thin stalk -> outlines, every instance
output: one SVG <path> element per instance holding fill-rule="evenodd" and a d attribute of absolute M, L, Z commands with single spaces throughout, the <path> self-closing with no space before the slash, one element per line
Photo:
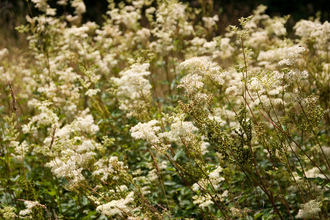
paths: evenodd
<path fill-rule="evenodd" d="M 185 173 L 190 179 L 198 184 L 198 181 L 194 179 L 187 173 L 183 170 L 181 169 L 179 165 L 176 165 L 176 163 L 166 152 L 165 154 L 173 166 L 178 172 L 178 169 L 182 171 L 181 172 Z M 184 181 L 187 185 L 189 189 L 193 192 L 195 192 L 190 186 L 188 182 L 179 171 L 178 173 L 180 176 Z M 215 200 L 211 194 L 208 195 L 210 195 L 212 199 L 215 203 L 223 215 L 227 218 L 226 214 L 224 213 L 222 209 L 217 202 L 215 202 Z M 204 188 L 199 185 L 204 191 L 206 191 Z"/>
<path fill-rule="evenodd" d="M 320 168 L 314 161 L 314 160 L 311 159 L 301 147 L 292 137 L 277 126 L 271 121 L 262 113 L 260 109 L 259 110 L 259 111 L 263 116 L 265 118 L 277 129 L 282 133 L 284 134 L 291 139 L 291 141 L 295 143 L 295 144 L 304 154 L 313 164 L 314 165 L 318 168 L 321 173 L 325 176 L 328 181 L 330 181 L 330 179 L 328 177 Z"/>
<path fill-rule="evenodd" d="M 277 177 L 276 178 L 276 179 L 278 183 L 283 199 L 284 203 L 285 203 L 286 207 L 291 219 L 293 220 L 293 216 L 292 218 L 288 205 L 288 204 L 286 200 L 281 186 L 279 181 Z M 273 160 L 272 155 L 268 147 L 266 147 L 267 150 L 270 156 L 271 161 L 273 166 L 274 172 L 276 172 L 276 168 Z"/>
<path fill-rule="evenodd" d="M 318 145 L 321 150 L 323 156 L 325 160 L 329 170 L 330 170 L 330 165 L 326 155 L 325 154 L 323 148 L 321 146 L 321 144 L 320 144 L 316 134 L 315 133 L 315 132 L 312 128 L 312 131 L 314 135 L 316 141 Z M 308 118 L 306 113 L 303 107 L 299 101 L 298 103 L 300 106 L 309 124 L 310 122 L 309 118 Z"/>
<path fill-rule="evenodd" d="M 164 194 L 166 201 L 169 211 L 170 211 L 170 208 L 168 200 L 167 195 L 164 188 L 163 182 L 160 171 L 159 170 L 156 160 L 153 154 L 149 148 L 146 149 L 149 151 L 149 152 L 153 160 L 154 165 L 156 169 L 160 182 L 162 190 Z M 171 216 L 170 219 L 172 219 Z"/>

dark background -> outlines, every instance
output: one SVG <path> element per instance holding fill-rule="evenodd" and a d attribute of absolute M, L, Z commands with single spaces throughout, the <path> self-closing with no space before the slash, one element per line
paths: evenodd
<path fill-rule="evenodd" d="M 313 1 L 309 0 L 247 0 L 243 1 L 239 0 L 214 0 L 212 5 L 212 0 L 182 0 L 182 2 L 189 2 L 190 6 L 202 8 L 201 2 L 207 6 L 208 6 L 208 15 L 211 16 L 218 14 L 219 18 L 217 34 L 222 34 L 228 25 L 237 25 L 239 17 L 246 17 L 252 14 L 252 12 L 259 4 L 263 4 L 268 7 L 266 14 L 273 16 L 282 16 L 290 14 L 291 16 L 287 24 L 288 32 L 299 19 L 307 19 L 312 16 L 315 16 L 317 12 L 320 12 L 321 22 L 329 20 L 330 12 L 330 0 L 317 0 Z M 15 27 L 21 24 L 26 24 L 25 17 L 28 13 L 31 17 L 31 13 L 35 16 L 41 13 L 36 9 L 35 9 L 31 0 L 0 0 L 0 40 L 0 48 L 4 47 L 9 44 L 20 45 L 19 41 L 22 36 L 15 31 Z M 87 11 L 83 16 L 83 21 L 94 21 L 100 25 L 103 21 L 102 16 L 108 10 L 107 6 L 108 4 L 106 0 L 84 0 L 86 5 Z M 49 0 L 48 2 L 52 7 L 57 8 L 58 14 L 68 13 L 72 13 L 73 9 L 69 7 L 64 8 L 56 4 L 56 0 Z M 118 3 L 121 1 L 115 1 Z"/>

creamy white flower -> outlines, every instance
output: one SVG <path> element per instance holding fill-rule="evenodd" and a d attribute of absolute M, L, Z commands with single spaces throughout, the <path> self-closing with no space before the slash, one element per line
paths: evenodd
<path fill-rule="evenodd" d="M 77 131 L 82 131 L 91 134 L 95 134 L 99 129 L 99 127 L 98 126 L 94 124 L 93 116 L 91 115 L 86 115 L 88 116 L 78 117 L 72 124 L 72 129 L 74 129 Z"/>
<path fill-rule="evenodd" d="M 193 191 L 195 191 L 195 192 L 199 190 L 200 188 L 200 186 L 196 183 L 194 183 L 192 187 Z"/>
<path fill-rule="evenodd" d="M 158 139 L 157 132 L 161 129 L 159 126 L 155 126 L 160 123 L 156 120 L 153 120 L 146 123 L 142 123 L 140 122 L 135 126 L 130 129 L 131 133 L 131 136 L 136 139 L 143 139 L 147 141 L 151 144 L 155 144 L 159 142 L 159 137 Z"/>
<path fill-rule="evenodd" d="M 5 58 L 9 53 L 7 48 L 2 48 L 4 49 L 0 50 L 0 60 Z"/>
<path fill-rule="evenodd" d="M 55 16 L 56 14 L 56 9 L 52 8 L 47 8 L 46 11 L 47 16 L 48 15 Z"/>
<path fill-rule="evenodd" d="M 216 15 L 212 17 L 203 17 L 202 20 L 203 20 L 205 25 L 207 29 L 212 29 L 212 28 L 216 23 L 219 19 L 218 15 Z"/>
<path fill-rule="evenodd" d="M 84 94 L 90 97 L 94 96 L 95 95 L 99 92 L 100 92 L 100 89 L 90 89 Z"/>
<path fill-rule="evenodd" d="M 143 77 L 150 75 L 150 72 L 146 70 L 149 68 L 150 64 L 146 63 L 144 64 L 134 64 L 127 70 L 120 73 L 121 77 L 122 78 L 112 78 L 119 87 L 118 89 L 118 93 L 117 93 L 119 97 L 128 97 L 131 99 L 141 98 L 141 97 L 150 95 L 150 92 L 151 86 L 148 80 Z"/>
<path fill-rule="evenodd" d="M 128 190 L 128 187 L 125 185 L 121 185 L 116 188 L 117 190 L 118 191 L 123 192 Z"/>
<path fill-rule="evenodd" d="M 14 149 L 15 153 L 10 154 L 17 160 L 15 161 L 22 163 L 26 154 L 29 150 L 29 146 L 25 140 L 20 144 L 16 141 L 11 141 L 10 144 L 10 146 L 16 148 Z"/>
<path fill-rule="evenodd" d="M 44 12 L 46 12 L 47 8 L 49 8 L 49 5 L 47 4 L 47 0 L 32 0 L 32 2 L 36 4 L 35 7 Z"/>
<path fill-rule="evenodd" d="M 108 216 L 121 215 L 127 214 L 132 212 L 133 208 L 128 205 L 134 201 L 134 192 L 130 192 L 126 197 L 125 199 L 113 200 L 111 202 L 101 205 L 97 207 L 97 210 Z"/>
<path fill-rule="evenodd" d="M 192 197 L 194 199 L 193 203 L 199 205 L 199 207 L 203 208 L 207 207 L 212 204 L 214 204 L 214 202 L 213 202 L 211 197 L 208 193 L 206 196 L 200 195 L 196 195 Z"/>
<path fill-rule="evenodd" d="M 59 6 L 60 5 L 66 6 L 67 5 L 67 1 L 69 0 L 59 0 L 56 2 Z"/>
<path fill-rule="evenodd" d="M 79 153 L 85 152 L 92 151 L 96 148 L 95 147 L 92 141 L 90 140 L 85 140 L 87 141 L 83 141 L 83 143 L 77 147 L 76 151 Z"/>
<path fill-rule="evenodd" d="M 21 218 L 31 218 L 31 216 L 28 217 L 28 214 L 29 216 L 32 212 L 32 208 L 36 206 L 40 205 L 38 201 L 24 201 L 24 203 L 26 207 L 26 209 L 22 210 L 21 210 L 19 214 Z"/>
<path fill-rule="evenodd" d="M 241 218 L 242 216 L 241 210 L 234 207 L 231 207 L 230 210 L 233 216 Z"/>
<path fill-rule="evenodd" d="M 177 118 L 174 123 L 171 124 L 171 131 L 162 133 L 162 135 L 160 136 L 166 137 L 171 141 L 181 145 L 182 143 L 182 138 L 186 141 L 190 141 L 191 139 L 191 134 L 199 129 L 193 125 L 192 122 L 188 122 L 182 121 L 181 120 Z"/>
<path fill-rule="evenodd" d="M 302 209 L 299 209 L 299 211 L 296 217 L 297 218 L 301 219 L 305 219 L 318 218 L 318 213 L 321 212 L 321 207 L 320 209 L 321 203 L 316 201 L 317 200 L 312 200 L 302 205 Z"/>
<path fill-rule="evenodd" d="M 182 87 L 185 88 L 186 91 L 191 94 L 195 93 L 199 88 L 203 87 L 204 83 L 202 81 L 202 76 L 200 76 L 197 74 L 192 74 L 194 75 L 189 75 L 182 78 L 181 83 L 178 87 L 178 88 Z"/>
<path fill-rule="evenodd" d="M 156 169 L 152 169 L 154 170 L 149 171 L 148 175 L 148 179 L 151 181 L 155 181 L 158 180 L 158 177 Z"/>
<path fill-rule="evenodd" d="M 216 63 L 212 62 L 211 62 L 205 57 L 194 57 L 185 61 L 180 64 L 183 68 L 190 69 L 194 72 L 193 73 L 199 74 L 202 75 L 209 76 L 213 74 L 217 74 L 220 73 L 220 68 Z"/>
<path fill-rule="evenodd" d="M 71 6 L 75 8 L 75 12 L 74 13 L 78 15 L 80 15 L 86 12 L 86 7 L 83 1 L 84 0 L 71 0 Z"/>

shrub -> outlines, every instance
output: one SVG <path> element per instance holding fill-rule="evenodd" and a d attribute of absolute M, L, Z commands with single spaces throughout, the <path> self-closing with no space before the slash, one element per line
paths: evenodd
<path fill-rule="evenodd" d="M 329 27 L 329 22 L 320 23 L 318 18 L 298 21 L 294 28 L 296 39 L 287 38 L 285 24 L 289 17 L 270 17 L 265 14 L 266 6 L 260 5 L 250 17 L 239 19 L 240 27 L 230 26 L 224 36 L 214 36 L 219 16 L 203 17 L 199 9 L 190 7 L 176 0 L 136 0 L 116 4 L 111 0 L 102 27 L 93 22 L 82 22 L 82 14 L 87 10 L 82 0 L 58 1 L 63 6 L 70 4 L 75 10 L 73 15 L 60 15 L 44 0 L 33 0 L 36 8 L 43 12 L 40 16 L 31 17 L 27 15 L 27 23 L 16 28 L 26 36 L 30 48 L 19 53 L 13 48 L 0 50 L 1 91 L 0 126 L 1 158 L 1 213 L 4 219 L 22 218 L 39 219 L 278 219 L 328 219 L 330 131 Z"/>

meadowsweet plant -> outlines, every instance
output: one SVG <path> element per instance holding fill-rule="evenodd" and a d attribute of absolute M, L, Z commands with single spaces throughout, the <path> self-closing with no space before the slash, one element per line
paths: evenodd
<path fill-rule="evenodd" d="M 289 17 L 270 17 L 265 14 L 266 6 L 260 5 L 249 17 L 239 19 L 238 25 L 228 27 L 224 35 L 216 36 L 217 25 L 222 17 L 212 11 L 212 5 L 201 1 L 201 8 L 194 8 L 177 0 L 131 0 L 118 3 L 108 0 L 108 9 L 101 24 L 82 19 L 87 7 L 82 0 L 61 0 L 56 2 L 57 6 L 46 0 L 32 0 L 34 7 L 39 10 L 38 15 L 26 14 L 26 23 L 16 28 L 27 40 L 29 47 L 21 51 L 14 48 L 0 48 L 0 154 L 1 177 L 0 214 L 3 219 L 189 219 L 329 219 L 330 173 L 330 131 L 329 22 L 321 23 L 319 17 L 298 21 L 292 30 L 294 38 L 289 38 L 286 23 Z M 72 13 L 59 14 L 61 7 L 72 9 Z"/>

